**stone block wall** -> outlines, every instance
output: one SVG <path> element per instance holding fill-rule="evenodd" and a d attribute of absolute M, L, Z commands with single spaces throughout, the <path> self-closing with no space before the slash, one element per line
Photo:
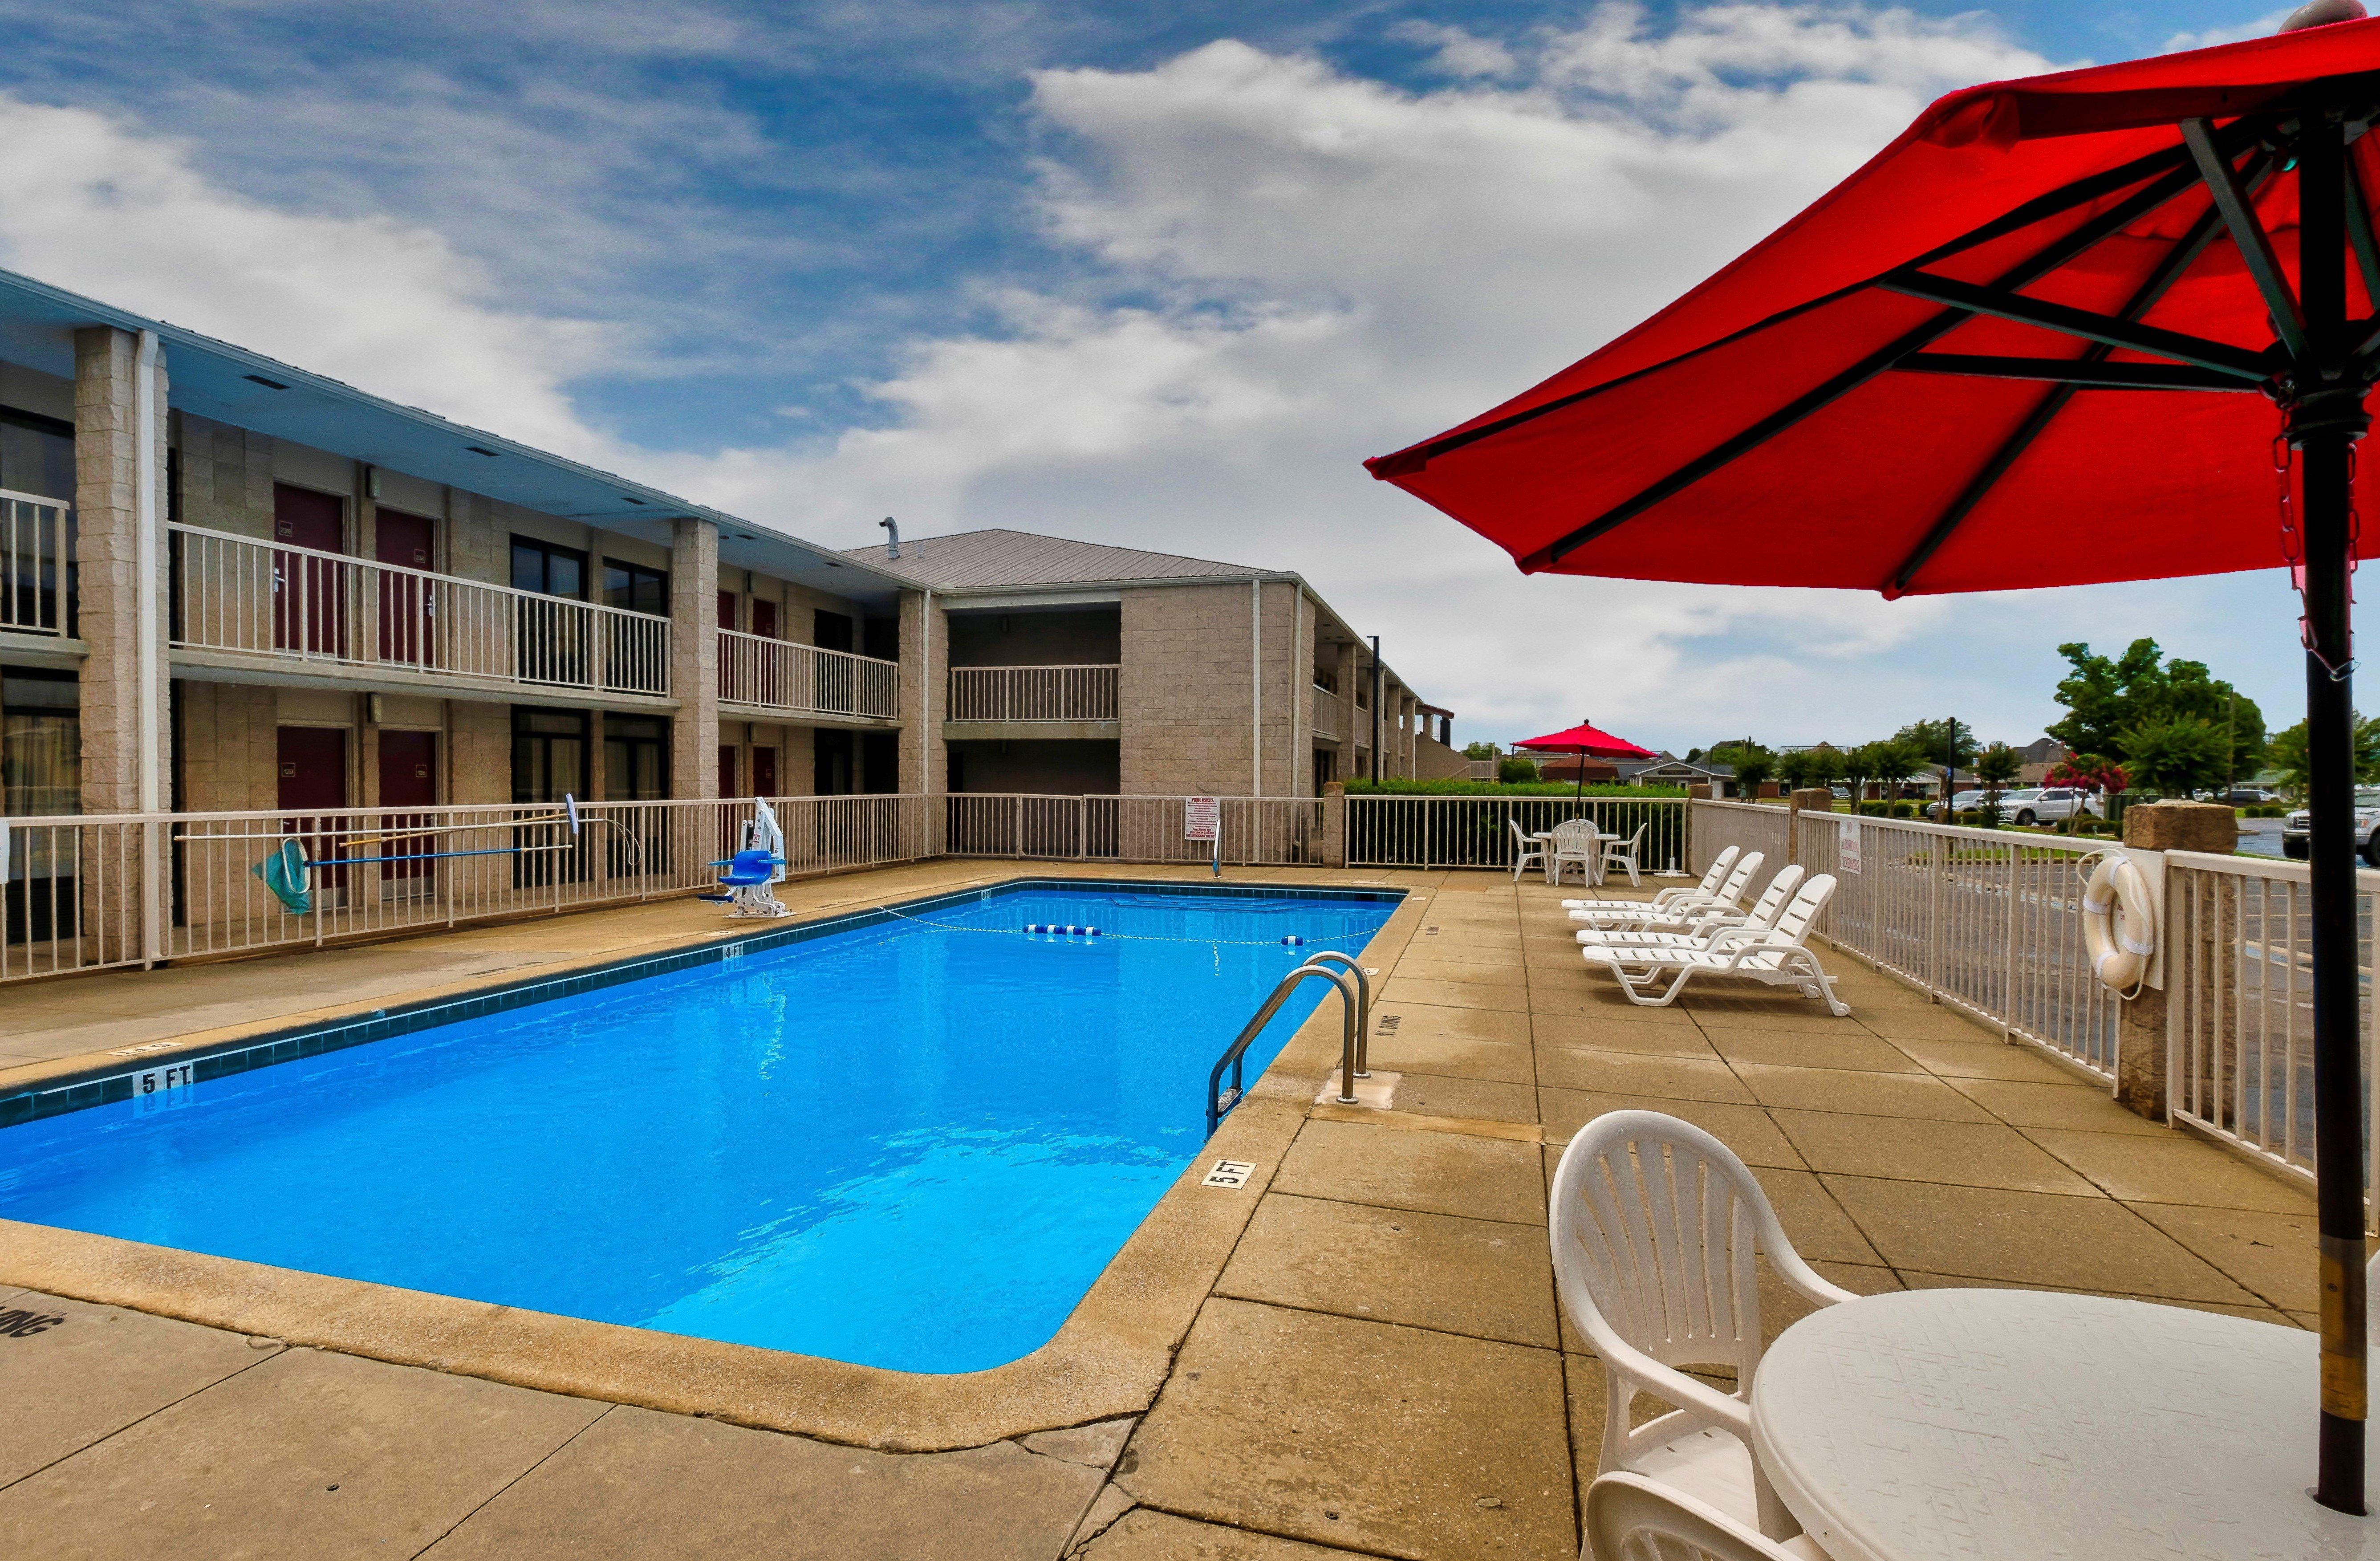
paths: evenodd
<path fill-rule="evenodd" d="M 138 431 L 135 421 L 138 337 L 122 330 L 102 326 L 77 331 L 74 388 L 79 629 L 90 651 L 80 673 L 82 807 L 85 812 L 135 812 L 140 804 L 138 633 Z M 155 577 L 145 586 L 157 604 L 158 652 L 153 683 L 157 803 L 166 804 L 171 773 L 166 598 L 169 551 L 164 535 L 167 487 L 166 370 L 161 354 L 154 373 L 154 479 L 158 530 Z"/>
<path fill-rule="evenodd" d="M 270 809 L 278 805 L 277 742 L 278 690 L 269 687 L 183 679 L 176 684 L 185 749 L 181 762 L 183 811 L 198 812 Z"/>
<path fill-rule="evenodd" d="M 1247 796 L 1251 781 L 1251 591 L 1245 581 L 1220 585 L 1149 588 L 1124 592 L 1122 617 L 1120 785 L 1124 794 Z"/>
<path fill-rule="evenodd" d="M 176 412 L 174 419 L 179 470 L 178 518 L 183 524 L 269 541 L 273 534 L 274 441 L 270 436 L 186 412 Z"/>

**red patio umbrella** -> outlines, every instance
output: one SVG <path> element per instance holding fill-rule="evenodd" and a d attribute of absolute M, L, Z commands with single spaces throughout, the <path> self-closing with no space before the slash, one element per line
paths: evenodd
<path fill-rule="evenodd" d="M 2351 499 L 2354 443 L 2369 426 L 2363 401 L 2380 370 L 2380 250 L 2369 217 L 2380 156 L 2365 129 L 2380 114 L 2380 22 L 2345 20 L 2233 45 L 1973 88 L 1944 97 L 1866 165 L 1755 248 L 1643 324 L 1511 401 L 1367 467 L 1508 549 L 1524 571 L 1745 584 L 1857 588 L 1900 596 L 2200 574 L 2289 564 L 2301 594 L 2308 672 L 2316 1125 L 2323 1291 L 2320 1501 L 2362 1512 L 2366 1399 L 2348 575 L 2360 548 Z M 2319 0 L 2299 18 L 2362 15 L 2351 0 Z"/>
<path fill-rule="evenodd" d="M 1658 754 L 1583 721 L 1578 725 L 1559 732 L 1516 741 L 1514 747 L 1537 750 L 1578 753 L 1581 760 L 1576 793 L 1583 797 L 1584 760 L 1587 757 L 1616 759 L 1653 759 Z"/>

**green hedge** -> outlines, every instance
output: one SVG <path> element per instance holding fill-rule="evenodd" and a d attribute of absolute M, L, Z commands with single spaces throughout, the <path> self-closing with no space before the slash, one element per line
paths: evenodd
<path fill-rule="evenodd" d="M 1573 783 L 1504 784 L 1456 779 L 1426 780 L 1396 778 L 1376 783 L 1365 778 L 1345 782 L 1345 790 L 1349 796 L 1378 795 L 1457 796 L 1494 798 L 1534 797 L 1571 797 L 1582 794 Z M 1685 795 L 1682 787 L 1643 787 L 1604 784 L 1588 784 L 1582 792 L 1585 798 L 1679 798 Z"/>

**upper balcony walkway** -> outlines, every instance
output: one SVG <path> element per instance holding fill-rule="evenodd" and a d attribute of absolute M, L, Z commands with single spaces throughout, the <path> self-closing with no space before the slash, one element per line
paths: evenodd
<path fill-rule="evenodd" d="M 484 696 L 526 703 L 594 704 L 630 709 L 674 706 L 671 680 L 672 622 L 665 617 L 364 559 L 179 525 L 169 527 L 173 558 L 170 645 L 176 665 L 205 668 L 228 680 Z"/>
<path fill-rule="evenodd" d="M 84 644 L 76 637 L 73 585 L 73 506 L 61 500 L 0 489 L 0 643 L 12 662 L 72 665 L 85 653 Z"/>
<path fill-rule="evenodd" d="M 820 724 L 879 726 L 898 722 L 900 671 L 898 663 L 722 628 L 718 629 L 719 702 L 729 713 L 761 718 L 792 716 Z"/>
<path fill-rule="evenodd" d="M 949 669 L 944 736 L 953 739 L 969 738 L 1114 739 L 1120 736 L 1119 672 L 1116 664 L 957 666 Z"/>

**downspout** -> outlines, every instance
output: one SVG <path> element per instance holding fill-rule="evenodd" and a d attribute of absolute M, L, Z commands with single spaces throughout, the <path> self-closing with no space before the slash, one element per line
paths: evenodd
<path fill-rule="evenodd" d="M 1381 774 L 1382 713 L 1381 708 L 1383 693 L 1381 666 L 1379 655 L 1379 636 L 1371 637 L 1372 665 L 1371 670 L 1371 779 L 1377 786 Z"/>
<path fill-rule="evenodd" d="M 159 343 L 155 332 L 144 329 L 139 333 L 134 392 L 135 440 L 135 561 L 137 713 L 139 732 L 136 747 L 138 811 L 154 816 L 160 808 L 158 597 L 159 536 L 155 377 Z M 152 819 L 142 826 L 142 916 L 144 968 L 162 958 L 162 858 L 158 824 Z"/>
<path fill-rule="evenodd" d="M 1251 755 L 1252 774 L 1250 797 L 1260 798 L 1263 794 L 1261 743 L 1261 577 L 1251 579 L 1251 690 L 1252 701 L 1251 730 Z"/>

